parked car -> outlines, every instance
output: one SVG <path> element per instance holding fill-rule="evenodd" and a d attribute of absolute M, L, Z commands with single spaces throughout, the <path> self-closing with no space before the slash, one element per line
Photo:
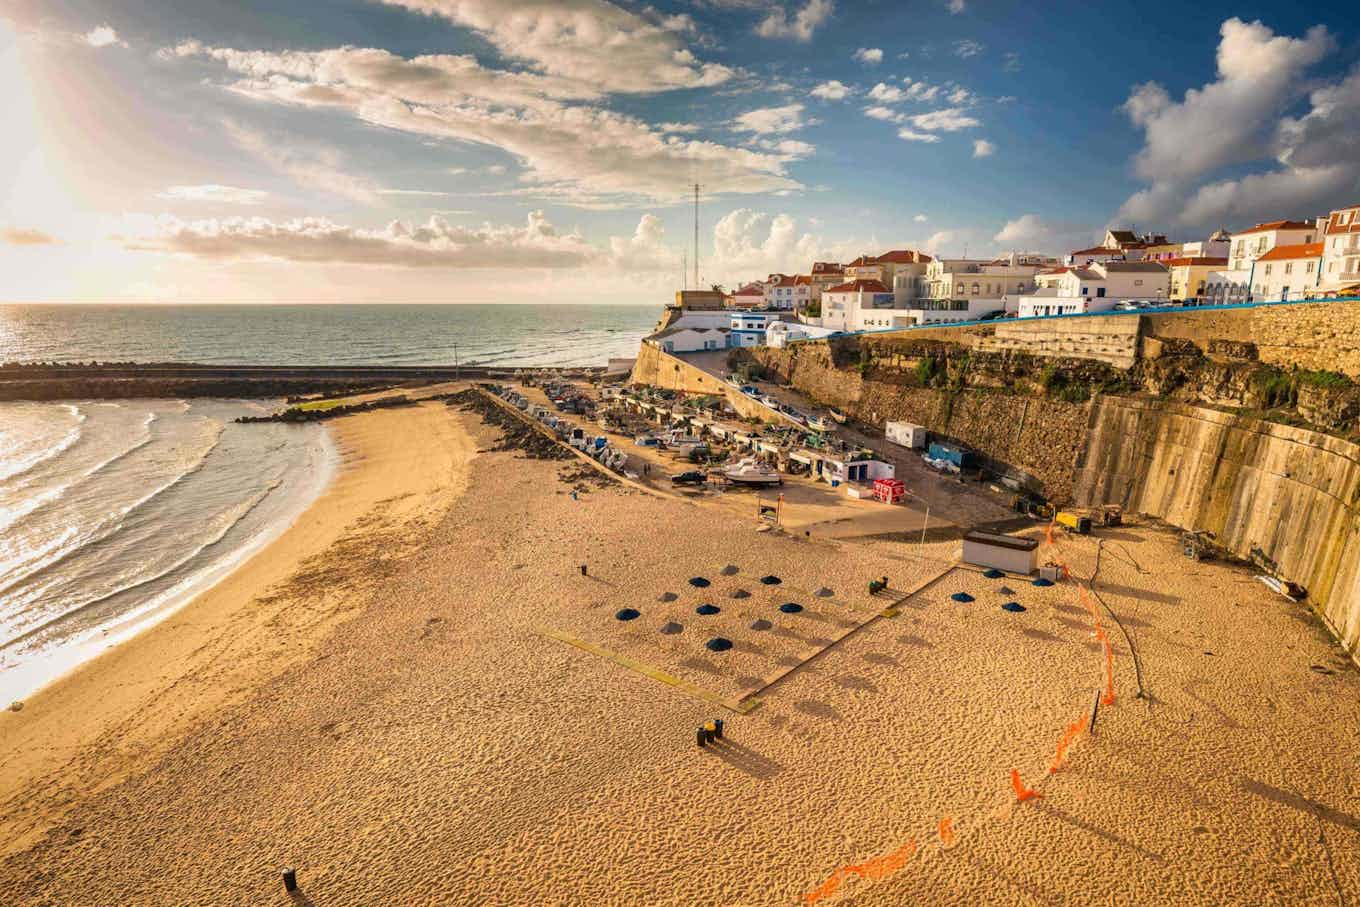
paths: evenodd
<path fill-rule="evenodd" d="M 671 477 L 672 485 L 699 485 L 704 483 L 707 478 L 707 474 L 701 471 L 693 470 L 677 474 Z"/>
<path fill-rule="evenodd" d="M 1006 313 L 1005 310 L 995 310 L 982 315 L 976 320 L 983 321 L 987 321 L 999 319 L 1006 317 Z"/>

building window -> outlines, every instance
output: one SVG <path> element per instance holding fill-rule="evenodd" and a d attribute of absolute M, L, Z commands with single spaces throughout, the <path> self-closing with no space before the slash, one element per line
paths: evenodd
<path fill-rule="evenodd" d="M 1314 269 L 1314 262 L 1309 260 L 1306 264 L 1305 273 L 1311 274 Z"/>
<path fill-rule="evenodd" d="M 1273 266 L 1272 264 L 1267 263 L 1265 267 L 1264 273 L 1267 277 L 1271 275 Z"/>
<path fill-rule="evenodd" d="M 1098 287 L 1097 290 L 1097 297 L 1101 298 L 1105 297 L 1106 293 L 1106 287 Z"/>

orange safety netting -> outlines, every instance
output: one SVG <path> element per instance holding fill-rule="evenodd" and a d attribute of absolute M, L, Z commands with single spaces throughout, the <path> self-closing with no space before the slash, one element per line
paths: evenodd
<path fill-rule="evenodd" d="M 1105 660 L 1105 676 L 1106 682 L 1104 694 L 1101 701 L 1103 705 L 1108 706 L 1115 704 L 1115 698 L 1112 650 L 1108 638 L 1102 638 Z"/>
<path fill-rule="evenodd" d="M 1020 778 L 1018 770 L 1013 768 L 1011 771 L 1011 780 L 1018 802 L 1024 802 L 1031 799 L 1042 798 L 1042 794 L 1030 788 L 1026 787 Z"/>
<path fill-rule="evenodd" d="M 952 826 L 952 818 L 948 816 L 944 816 L 938 823 L 938 832 L 940 840 L 945 847 L 951 846 L 955 839 L 955 833 Z"/>
<path fill-rule="evenodd" d="M 849 864 L 838 869 L 818 887 L 803 896 L 807 904 L 814 904 L 835 894 L 848 876 L 855 875 L 870 881 L 878 881 L 902 869 L 915 853 L 917 846 L 913 838 L 893 852 L 883 856 L 871 859 L 861 864 Z"/>
<path fill-rule="evenodd" d="M 1084 730 L 1085 722 L 1083 718 L 1079 717 L 1068 726 L 1060 740 L 1053 759 L 1048 770 L 1050 774 L 1056 773 L 1065 762 L 1068 750 Z"/>

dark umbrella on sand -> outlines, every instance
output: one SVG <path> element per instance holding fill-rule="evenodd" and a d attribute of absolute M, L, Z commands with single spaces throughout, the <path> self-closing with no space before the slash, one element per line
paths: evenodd
<path fill-rule="evenodd" d="M 768 575 L 761 578 L 760 582 L 765 585 L 779 585 L 782 581 L 778 576 L 772 575 Z"/>
<path fill-rule="evenodd" d="M 689 584 L 697 588 L 705 588 L 711 585 L 710 581 L 703 577 L 694 577 L 689 580 Z"/>

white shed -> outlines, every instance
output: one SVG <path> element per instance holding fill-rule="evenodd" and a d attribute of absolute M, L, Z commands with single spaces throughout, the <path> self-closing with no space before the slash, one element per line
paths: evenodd
<path fill-rule="evenodd" d="M 974 530 L 964 534 L 963 541 L 962 560 L 967 563 L 1027 575 L 1033 573 L 1037 568 L 1039 541 L 1032 539 Z"/>
<path fill-rule="evenodd" d="M 927 439 L 927 431 L 923 426 L 907 422 L 891 421 L 885 424 L 885 435 L 887 440 L 910 449 L 921 449 L 925 447 Z"/>

